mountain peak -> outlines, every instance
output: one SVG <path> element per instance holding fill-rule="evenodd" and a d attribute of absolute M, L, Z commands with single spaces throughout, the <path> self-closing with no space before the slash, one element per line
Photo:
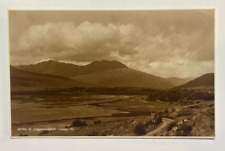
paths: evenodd
<path fill-rule="evenodd" d="M 37 63 L 35 64 L 40 64 L 53 63 L 61 63 L 58 61 L 54 61 L 56 60 L 48 59 L 50 60 L 45 60 Z"/>
<path fill-rule="evenodd" d="M 47 62 L 59 62 L 51 59 L 49 60 L 45 61 Z"/>
<path fill-rule="evenodd" d="M 103 68 L 101 67 L 106 68 L 127 68 L 127 66 L 120 62 L 113 60 L 112 61 L 106 60 L 102 60 L 100 61 L 94 61 L 87 65 L 88 66 L 94 67 L 98 67 Z"/>

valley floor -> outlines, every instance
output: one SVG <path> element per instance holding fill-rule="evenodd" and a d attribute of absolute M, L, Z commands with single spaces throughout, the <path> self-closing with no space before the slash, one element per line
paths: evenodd
<path fill-rule="evenodd" d="M 12 95 L 11 107 L 12 109 L 12 136 L 109 136 L 136 136 L 140 137 L 159 136 L 199 136 L 214 137 L 214 100 L 209 101 L 203 100 L 199 100 L 186 102 L 182 101 L 171 102 L 158 100 L 156 101 L 149 101 L 147 95 L 86 95 L 80 95 L 65 92 L 61 93 L 47 95 L 39 94 L 31 94 L 27 95 L 23 94 Z"/>

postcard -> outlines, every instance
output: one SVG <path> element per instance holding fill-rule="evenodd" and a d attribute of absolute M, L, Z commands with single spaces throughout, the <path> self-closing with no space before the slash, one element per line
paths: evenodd
<path fill-rule="evenodd" d="M 176 10 L 170 10 L 12 10 L 8 11 L 9 21 L 10 69 L 11 95 L 11 137 L 18 137 L 61 137 L 142 138 L 181 138 L 197 137 L 204 138 L 213 138 L 215 134 L 214 61 L 214 9 Z"/>

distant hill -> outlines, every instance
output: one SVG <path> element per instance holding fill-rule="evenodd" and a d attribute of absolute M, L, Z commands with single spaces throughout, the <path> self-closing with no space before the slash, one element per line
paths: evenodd
<path fill-rule="evenodd" d="M 142 72 L 133 69 L 127 68 L 119 68 L 121 69 L 116 69 L 104 71 L 102 72 L 94 73 L 86 75 L 82 75 L 73 77 L 72 79 L 83 82 L 86 82 L 93 85 L 93 86 L 100 87 L 136 87 L 153 88 L 157 88 L 155 89 L 162 88 L 169 88 L 173 87 L 173 85 L 165 79 L 163 78 L 152 75 Z"/>
<path fill-rule="evenodd" d="M 207 73 L 209 74 L 205 74 L 195 79 L 190 81 L 183 85 L 176 87 L 177 88 L 201 88 L 214 87 L 214 73 Z"/>
<path fill-rule="evenodd" d="M 119 62 L 115 61 L 108 61 L 104 60 L 100 61 L 95 61 L 89 64 L 84 66 L 80 66 L 72 64 L 61 62 L 50 60 L 49 61 L 45 61 L 35 64 L 30 65 L 26 65 L 16 66 L 16 68 L 27 71 L 38 73 L 49 74 L 62 76 L 67 77 L 71 77 L 79 75 L 89 74 L 103 71 L 120 68 L 126 68 L 128 67 Z"/>
<path fill-rule="evenodd" d="M 26 71 L 19 70 L 12 66 L 10 66 L 10 75 L 11 89 L 12 91 L 17 90 L 39 90 L 53 88 L 63 88 L 79 86 L 86 86 L 86 84 L 82 83 L 83 82 L 76 81 L 66 77 L 62 77 L 53 75 L 42 74 L 34 73 Z"/>
<path fill-rule="evenodd" d="M 184 84 L 194 79 L 195 78 L 180 78 L 172 77 L 170 78 L 166 78 L 169 82 L 175 86 L 179 86 Z"/>

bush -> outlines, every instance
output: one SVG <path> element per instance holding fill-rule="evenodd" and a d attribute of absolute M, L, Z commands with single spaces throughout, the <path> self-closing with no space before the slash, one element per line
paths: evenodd
<path fill-rule="evenodd" d="M 168 108 L 166 108 L 164 112 L 166 114 L 170 113 L 169 112 Z"/>
<path fill-rule="evenodd" d="M 167 128 L 167 131 L 170 131 L 176 124 L 174 121 L 170 123 Z"/>
<path fill-rule="evenodd" d="M 189 136 L 190 133 L 192 129 L 192 127 L 193 126 L 184 124 L 180 126 L 177 131 L 177 136 Z"/>
<path fill-rule="evenodd" d="M 135 126 L 137 127 L 134 128 L 134 133 L 138 135 L 145 135 L 147 133 L 145 129 L 145 125 L 139 124 Z"/>
<path fill-rule="evenodd" d="M 178 112 L 178 113 L 177 117 L 186 116 L 192 115 L 193 113 L 194 112 L 190 109 L 186 108 L 187 109 L 184 109 Z"/>
<path fill-rule="evenodd" d="M 77 120 L 73 122 L 71 126 L 76 127 L 80 127 L 87 126 L 87 123 L 84 121 Z"/>
<path fill-rule="evenodd" d="M 153 118 L 152 121 L 153 125 L 157 125 L 161 123 L 162 121 L 162 116 L 160 114 L 156 114 Z"/>
<path fill-rule="evenodd" d="M 99 120 L 95 121 L 94 122 L 95 125 L 100 124 L 101 124 L 101 121 Z"/>

